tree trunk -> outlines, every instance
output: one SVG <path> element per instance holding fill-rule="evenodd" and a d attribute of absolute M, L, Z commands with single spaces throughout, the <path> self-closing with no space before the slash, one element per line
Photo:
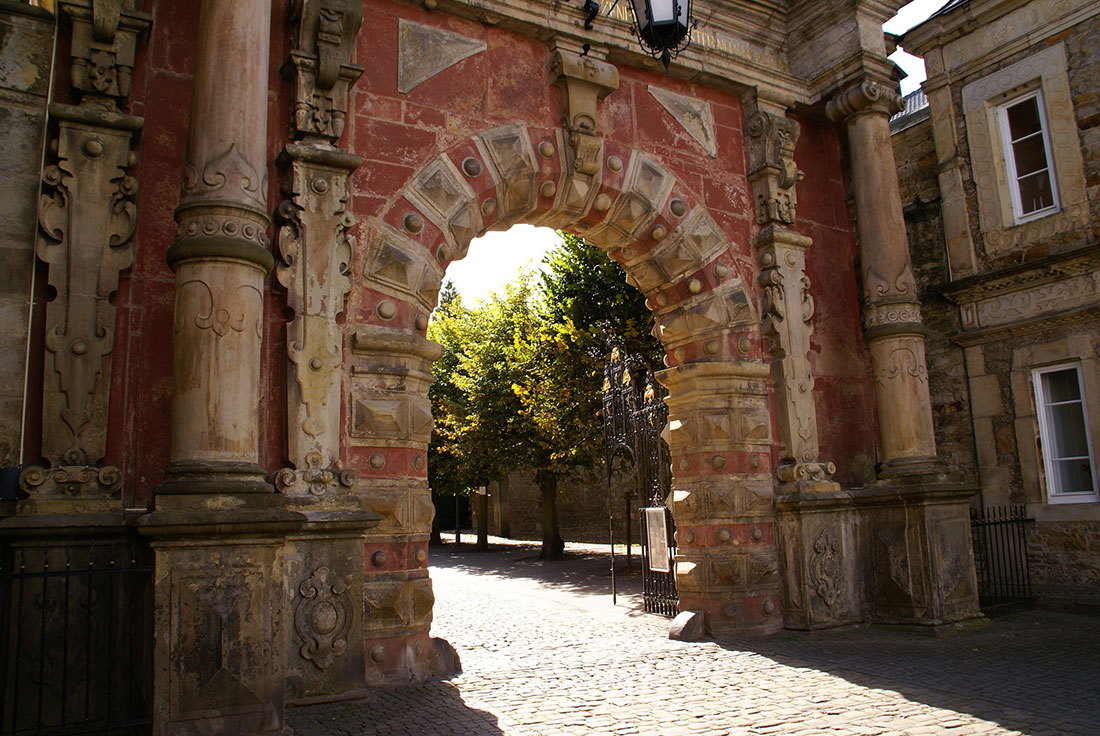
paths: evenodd
<path fill-rule="evenodd" d="M 557 493 L 557 474 L 548 470 L 539 470 L 536 474 L 536 481 L 540 491 L 542 527 L 542 546 L 539 554 L 540 559 L 560 559 L 564 552 L 564 541 L 560 534 L 556 501 Z"/>
<path fill-rule="evenodd" d="M 487 551 L 489 547 L 488 538 L 488 496 L 485 494 L 477 494 L 477 534 L 476 551 Z"/>

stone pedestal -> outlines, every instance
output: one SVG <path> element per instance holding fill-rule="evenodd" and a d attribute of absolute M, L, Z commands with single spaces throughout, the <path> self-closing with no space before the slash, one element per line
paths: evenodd
<path fill-rule="evenodd" d="M 980 618 L 969 518 L 969 502 L 980 488 L 951 482 L 946 478 L 925 477 L 879 482 L 876 487 L 853 492 L 853 500 L 860 516 L 859 557 L 863 562 L 862 574 L 867 583 L 867 600 L 870 620 L 876 623 L 911 626 L 927 631 Z"/>
<path fill-rule="evenodd" d="M 276 495 L 265 509 L 229 496 L 190 496 L 178 497 L 187 503 L 173 503 L 173 496 L 157 498 L 157 510 L 139 519 L 139 531 L 151 539 L 155 555 L 154 594 L 154 733 L 158 736 L 212 736 L 216 734 L 263 734 L 283 732 L 288 614 L 288 592 L 284 559 L 287 536 L 302 529 L 306 518 L 282 508 Z"/>
<path fill-rule="evenodd" d="M 370 610 L 363 595 L 364 533 L 381 519 L 378 515 L 367 512 L 311 509 L 301 511 L 308 521 L 288 538 L 285 553 L 289 608 L 286 689 L 288 705 L 362 696 L 366 687 L 366 654 L 364 621 Z"/>
<path fill-rule="evenodd" d="M 790 629 L 815 630 L 863 621 L 863 607 L 861 601 L 862 577 L 858 562 L 858 521 L 850 493 L 837 489 L 824 492 L 790 493 L 776 497 L 779 550 L 784 583 L 783 592 L 784 625 Z"/>

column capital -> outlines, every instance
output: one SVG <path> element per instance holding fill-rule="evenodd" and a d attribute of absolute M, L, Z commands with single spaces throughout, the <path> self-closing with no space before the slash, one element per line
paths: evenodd
<path fill-rule="evenodd" d="M 826 114 L 831 121 L 839 122 L 860 114 L 874 112 L 889 116 L 901 110 L 903 106 L 903 98 L 897 91 L 881 82 L 871 79 L 864 79 L 833 97 L 826 105 Z"/>

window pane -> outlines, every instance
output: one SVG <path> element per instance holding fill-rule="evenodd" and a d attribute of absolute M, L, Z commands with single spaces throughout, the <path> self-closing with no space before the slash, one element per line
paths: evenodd
<path fill-rule="evenodd" d="M 1055 405 L 1048 407 L 1050 428 L 1054 436 L 1050 454 L 1055 458 L 1087 457 L 1089 453 L 1088 446 L 1088 438 L 1085 432 L 1085 427 L 1082 404 L 1079 402 L 1066 404 Z"/>
<path fill-rule="evenodd" d="M 1054 403 L 1066 401 L 1077 401 L 1081 400 L 1078 373 L 1077 368 L 1069 368 L 1060 370 L 1047 372 L 1041 375 L 1044 403 Z"/>
<path fill-rule="evenodd" d="M 1057 488 L 1059 493 L 1090 492 L 1094 489 L 1088 458 L 1078 460 L 1058 461 L 1054 463 L 1057 480 Z"/>
<path fill-rule="evenodd" d="M 1050 182 L 1049 171 L 1043 171 L 1018 180 L 1021 210 L 1024 215 L 1044 209 L 1052 206 L 1054 202 Z"/>
<path fill-rule="evenodd" d="M 1022 177 L 1028 174 L 1047 168 L 1047 160 L 1042 134 L 1032 136 L 1012 144 L 1017 176 Z"/>
<path fill-rule="evenodd" d="M 1025 136 L 1039 131 L 1041 127 L 1036 97 L 1031 97 L 1006 109 L 1011 136 L 1013 141 Z"/>

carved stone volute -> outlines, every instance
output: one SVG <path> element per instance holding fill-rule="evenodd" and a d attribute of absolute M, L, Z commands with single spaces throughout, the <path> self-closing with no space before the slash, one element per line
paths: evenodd
<path fill-rule="evenodd" d="M 889 116 L 903 109 L 903 99 L 897 91 L 876 80 L 865 79 L 840 93 L 826 104 L 826 113 L 829 119 L 836 123 L 861 113 L 875 112 Z"/>

